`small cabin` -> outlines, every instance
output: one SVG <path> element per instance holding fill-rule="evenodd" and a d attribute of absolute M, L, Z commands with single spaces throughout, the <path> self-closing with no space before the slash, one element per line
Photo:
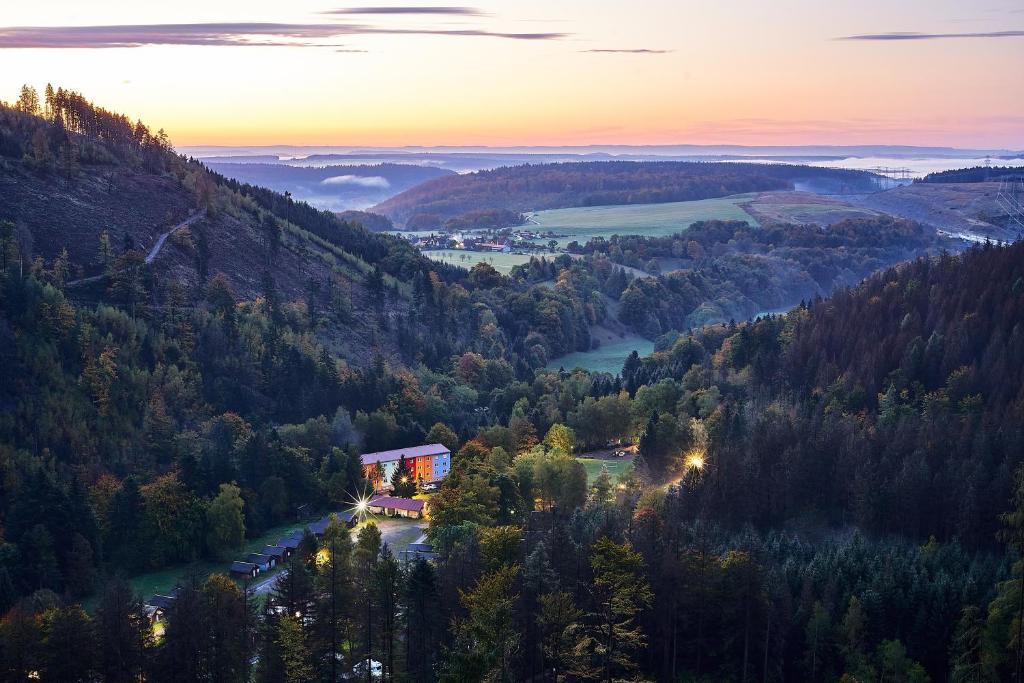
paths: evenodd
<path fill-rule="evenodd" d="M 288 555 L 287 549 L 279 545 L 266 545 L 260 552 L 261 554 L 269 556 L 274 559 L 275 563 L 279 564 L 287 559 Z"/>
<path fill-rule="evenodd" d="M 271 556 L 259 553 L 251 553 L 245 557 L 245 562 L 256 565 L 261 573 L 269 571 L 275 567 L 276 563 L 275 559 Z"/>
<path fill-rule="evenodd" d="M 152 623 L 156 623 L 161 622 L 166 613 L 173 605 L 176 598 L 172 596 L 162 595 L 157 594 L 148 599 L 144 607 L 149 618 Z"/>
<path fill-rule="evenodd" d="M 255 579 L 259 573 L 259 567 L 255 564 L 243 561 L 233 561 L 230 567 L 230 574 L 235 577 L 247 580 Z"/>

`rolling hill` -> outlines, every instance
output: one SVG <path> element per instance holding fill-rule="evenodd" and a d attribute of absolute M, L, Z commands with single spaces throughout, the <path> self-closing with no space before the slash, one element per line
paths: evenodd
<path fill-rule="evenodd" d="M 792 189 L 795 183 L 820 188 L 824 191 L 869 191 L 873 187 L 871 174 L 858 171 L 774 164 L 678 162 L 640 162 L 609 161 L 597 162 L 546 164 L 509 167 L 431 180 L 386 200 L 372 209 L 389 217 L 398 224 L 404 225 L 415 219 L 417 223 L 424 223 L 423 216 L 435 217 L 438 224 L 467 212 L 488 209 L 503 209 L 520 212 L 572 207 L 675 202 L 711 198 L 756 191 Z"/>

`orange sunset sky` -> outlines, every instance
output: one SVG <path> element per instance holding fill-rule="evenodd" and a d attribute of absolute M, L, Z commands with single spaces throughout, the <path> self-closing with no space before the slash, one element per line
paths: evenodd
<path fill-rule="evenodd" d="M 519 145 L 723 143 L 760 144 L 902 144 L 1024 148 L 1024 6 L 1020 2 L 927 0 L 832 2 L 799 0 L 714 2 L 589 0 L 478 2 L 468 6 L 347 4 L 330 0 L 180 0 L 164 3 L 129 0 L 40 0 L 6 3 L 0 18 L 0 99 L 13 101 L 22 82 L 42 87 L 48 82 L 79 90 L 98 103 L 166 129 L 176 144 L 447 145 Z"/>

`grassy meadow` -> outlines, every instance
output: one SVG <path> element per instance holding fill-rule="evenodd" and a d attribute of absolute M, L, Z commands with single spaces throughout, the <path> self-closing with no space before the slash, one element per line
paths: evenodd
<path fill-rule="evenodd" d="M 654 343 L 636 335 L 627 335 L 626 337 L 613 341 L 603 342 L 600 347 L 594 350 L 583 352 L 574 352 L 549 361 L 547 368 L 556 370 L 562 368 L 569 370 L 580 367 L 592 372 L 606 372 L 614 375 L 620 372 L 627 357 L 635 350 L 642 356 L 650 355 L 654 349 Z"/>
<path fill-rule="evenodd" d="M 424 251 L 423 255 L 433 260 L 467 268 L 471 268 L 479 262 L 487 263 L 503 274 L 509 274 L 513 267 L 529 262 L 531 256 L 526 254 L 504 253 L 489 253 L 447 249 L 445 250 L 434 250 Z M 550 257 L 554 254 L 545 254 Z"/>
<path fill-rule="evenodd" d="M 555 209 L 536 212 L 530 215 L 529 223 L 543 230 L 549 230 L 559 235 L 558 242 L 563 247 L 574 240 L 584 243 L 590 238 L 632 234 L 658 236 L 674 234 L 683 231 L 696 221 L 709 219 L 730 220 L 741 220 L 753 224 L 758 223 L 741 205 L 752 200 L 756 194 L 741 194 L 720 198 L 670 203 L 623 205 Z"/>
<path fill-rule="evenodd" d="M 632 467 L 632 460 L 623 458 L 611 459 L 577 458 L 577 461 L 584 465 L 587 475 L 588 485 L 593 483 L 600 474 L 602 467 L 607 465 L 612 482 L 617 482 L 619 476 L 629 471 Z"/>

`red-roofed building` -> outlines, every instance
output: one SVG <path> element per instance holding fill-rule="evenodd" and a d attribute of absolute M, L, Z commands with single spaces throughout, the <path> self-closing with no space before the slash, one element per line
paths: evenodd
<path fill-rule="evenodd" d="M 405 517 L 418 519 L 424 517 L 427 511 L 427 501 L 423 499 L 413 499 L 385 496 L 377 496 L 369 501 L 368 508 L 371 513 L 394 517 Z"/>

